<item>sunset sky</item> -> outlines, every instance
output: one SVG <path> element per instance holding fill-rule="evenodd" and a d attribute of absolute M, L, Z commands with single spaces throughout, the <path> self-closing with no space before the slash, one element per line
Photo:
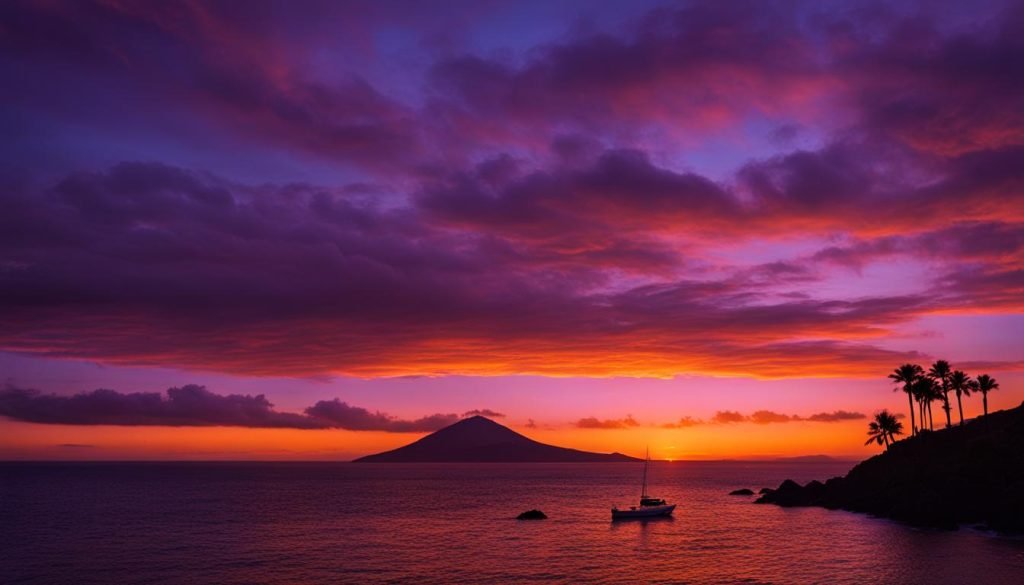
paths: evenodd
<path fill-rule="evenodd" d="M 957 368 L 998 378 L 990 409 L 1018 406 L 1024 398 L 1024 9 L 1020 2 L 442 2 L 102 2 L 0 2 L 0 459 L 346 459 L 402 445 L 477 410 L 535 439 L 564 446 L 677 459 L 786 456 L 819 453 L 860 458 L 879 449 L 863 446 L 868 417 L 883 407 L 906 414 L 907 401 L 885 376 L 901 363 L 947 359 Z M 981 413 L 980 397 L 964 402 L 966 417 Z"/>

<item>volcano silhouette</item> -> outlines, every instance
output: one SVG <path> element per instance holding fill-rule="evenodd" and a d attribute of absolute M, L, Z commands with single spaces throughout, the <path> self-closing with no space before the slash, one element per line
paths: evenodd
<path fill-rule="evenodd" d="M 606 454 L 589 452 L 565 448 L 539 443 L 489 419 L 481 416 L 473 416 L 441 429 L 404 447 L 360 458 L 354 461 L 379 463 L 390 462 L 627 462 L 640 460 L 618 453 Z"/>

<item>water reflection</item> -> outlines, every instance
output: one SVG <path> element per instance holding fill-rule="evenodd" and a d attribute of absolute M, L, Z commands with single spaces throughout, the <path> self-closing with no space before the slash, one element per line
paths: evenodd
<path fill-rule="evenodd" d="M 1017 583 L 1024 572 L 1024 541 L 1000 538 L 969 530 L 952 533 L 914 530 L 892 522 L 815 508 L 789 509 L 752 505 L 753 499 L 726 495 L 735 488 L 775 485 L 787 477 L 802 481 L 845 473 L 846 469 L 831 464 L 678 463 L 653 467 L 660 496 L 687 503 L 672 517 L 611 522 L 608 503 L 636 497 L 636 468 L 630 465 L 382 465 L 312 464 L 0 466 L 0 550 L 4 551 L 0 582 L 107 583 L 122 581 L 247 583 L 344 582 L 490 583 L 507 580 L 624 583 L 644 582 L 905 583 Z M 520 511 L 541 508 L 550 519 L 530 522 L 513 520 Z"/>

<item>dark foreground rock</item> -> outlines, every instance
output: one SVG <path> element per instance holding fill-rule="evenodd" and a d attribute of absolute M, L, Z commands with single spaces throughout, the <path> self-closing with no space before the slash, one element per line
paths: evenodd
<path fill-rule="evenodd" d="M 534 510 L 525 511 L 517 516 L 517 520 L 540 520 L 547 519 L 547 517 L 542 511 L 534 509 Z"/>
<path fill-rule="evenodd" d="M 754 495 L 753 491 L 749 489 L 743 488 L 744 489 L 739 489 L 729 492 L 729 495 L 740 496 L 747 496 Z"/>
<path fill-rule="evenodd" d="M 789 506 L 816 506 L 871 514 L 925 527 L 953 529 L 962 524 L 982 524 L 995 530 L 1024 533 L 1024 405 L 1014 409 L 992 413 L 986 418 L 973 419 L 962 426 L 931 432 L 896 442 L 888 450 L 857 465 L 844 477 L 835 477 L 823 483 L 814 480 L 803 486 L 787 479 L 776 489 L 763 494 L 755 503 Z"/>
<path fill-rule="evenodd" d="M 762 494 L 770 493 L 774 491 L 772 488 L 764 487 L 760 489 L 758 493 L 764 495 Z"/>

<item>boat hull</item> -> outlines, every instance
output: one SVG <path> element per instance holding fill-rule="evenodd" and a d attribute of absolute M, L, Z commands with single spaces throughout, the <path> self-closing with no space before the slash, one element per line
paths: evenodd
<path fill-rule="evenodd" d="M 651 506 L 647 506 L 623 510 L 612 508 L 612 520 L 618 520 L 652 518 L 671 516 L 677 505 L 673 505 Z"/>

